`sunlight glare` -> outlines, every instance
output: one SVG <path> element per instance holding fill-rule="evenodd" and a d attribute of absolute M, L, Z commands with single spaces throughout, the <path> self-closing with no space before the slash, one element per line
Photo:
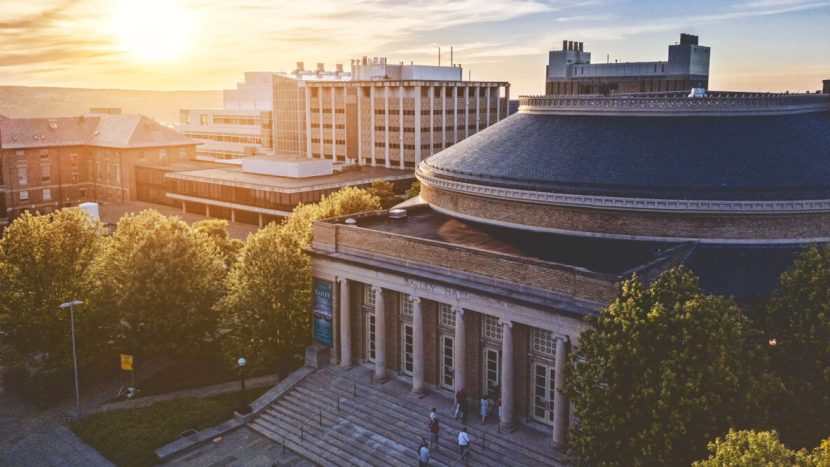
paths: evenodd
<path fill-rule="evenodd" d="M 148 63 L 169 62 L 179 57 L 189 49 L 193 24 L 193 13 L 184 7 L 176 0 L 122 0 L 113 20 L 113 25 L 120 49 L 141 62 Z"/>

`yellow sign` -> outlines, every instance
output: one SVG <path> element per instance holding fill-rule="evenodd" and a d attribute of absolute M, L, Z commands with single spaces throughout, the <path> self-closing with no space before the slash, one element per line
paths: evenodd
<path fill-rule="evenodd" d="M 121 365 L 121 369 L 127 371 L 133 371 L 133 355 L 121 354 L 120 357 Z"/>

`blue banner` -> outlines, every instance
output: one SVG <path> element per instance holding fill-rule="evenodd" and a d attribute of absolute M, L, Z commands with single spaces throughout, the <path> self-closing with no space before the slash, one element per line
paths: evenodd
<path fill-rule="evenodd" d="M 333 290 L 332 283 L 325 281 L 314 279 L 313 284 L 313 291 L 314 295 L 313 300 L 313 310 L 314 316 L 331 320 L 333 315 Z"/>
<path fill-rule="evenodd" d="M 331 321 L 323 319 L 314 318 L 314 339 L 317 343 L 328 346 L 333 346 L 332 331 L 332 325 Z"/>

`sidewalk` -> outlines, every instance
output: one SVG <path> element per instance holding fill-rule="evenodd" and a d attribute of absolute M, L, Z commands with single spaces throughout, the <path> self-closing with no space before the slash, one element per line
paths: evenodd
<path fill-rule="evenodd" d="M 144 407 L 163 401 L 188 397 L 198 397 L 200 398 L 211 397 L 240 390 L 240 381 L 234 381 L 210 386 L 201 387 L 162 394 L 138 398 L 133 400 L 107 403 L 101 405 L 94 409 L 88 413 L 101 413 L 116 410 Z M 276 385 L 279 381 L 276 374 L 262 376 L 246 379 L 246 388 L 250 389 Z"/>

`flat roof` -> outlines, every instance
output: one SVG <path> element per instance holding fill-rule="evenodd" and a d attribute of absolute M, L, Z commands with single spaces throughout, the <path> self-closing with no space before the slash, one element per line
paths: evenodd
<path fill-rule="evenodd" d="M 392 219 L 385 215 L 378 215 L 356 218 L 358 227 L 423 239 L 438 241 L 495 253 L 571 266 L 598 273 L 619 276 L 659 259 L 669 250 L 682 245 L 678 243 L 644 242 L 587 238 L 527 231 L 481 224 L 454 218 L 439 212 L 426 205 L 407 208 L 407 217 L 403 219 Z"/>
<path fill-rule="evenodd" d="M 381 167 L 362 166 L 357 168 L 329 175 L 315 177 L 299 178 L 283 177 L 243 172 L 240 167 L 214 168 L 165 174 L 168 178 L 180 180 L 239 187 L 265 191 L 291 193 L 331 189 L 359 184 L 368 183 L 376 179 L 382 179 L 391 181 L 398 180 L 414 179 L 414 169 L 396 169 Z"/>

